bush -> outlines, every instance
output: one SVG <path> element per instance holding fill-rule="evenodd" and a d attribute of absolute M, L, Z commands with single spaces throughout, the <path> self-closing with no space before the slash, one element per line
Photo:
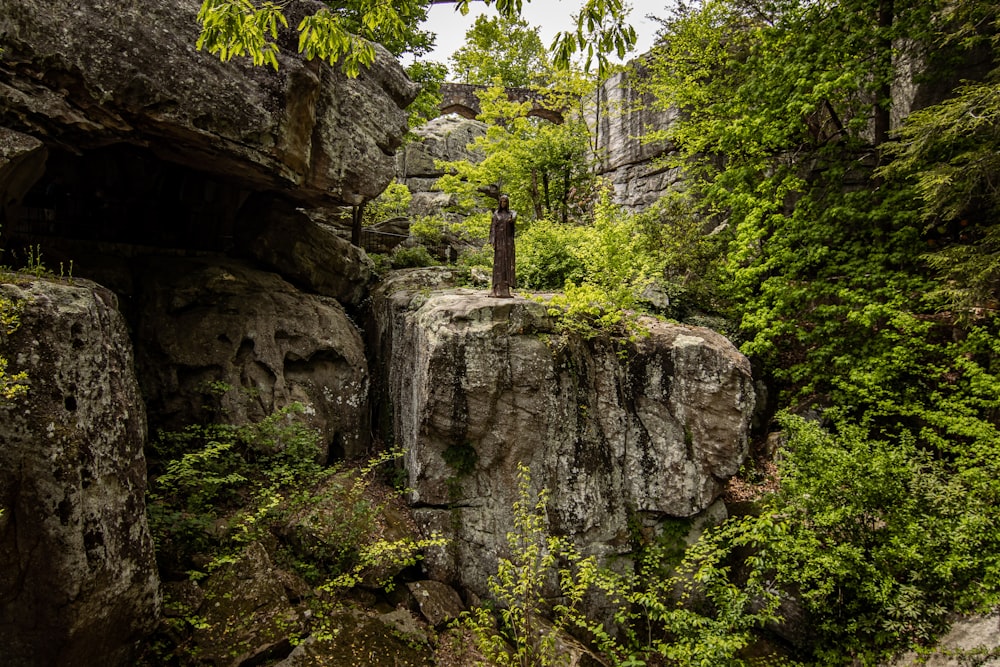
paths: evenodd
<path fill-rule="evenodd" d="M 9 361 L 0 354 L 0 403 L 9 402 L 27 393 L 28 388 L 26 372 L 11 373 L 7 371 Z M 5 297 L 0 297 L 0 343 L 6 343 L 8 337 L 19 328 L 21 311 L 23 306 Z"/>
<path fill-rule="evenodd" d="M 790 438 L 780 461 L 781 489 L 767 501 L 761 520 L 781 526 L 767 541 L 760 556 L 782 585 L 797 592 L 813 619 L 816 658 L 825 665 L 882 659 L 907 646 L 925 643 L 946 626 L 947 616 L 954 610 L 966 611 L 996 603 L 1000 560 L 1000 527 L 995 510 L 996 490 L 993 478 L 982 470 L 957 468 L 917 448 L 911 435 L 873 439 L 864 428 L 842 424 L 835 433 L 797 417 L 785 416 L 780 419 Z"/>
<path fill-rule="evenodd" d="M 380 195 L 366 204 L 364 208 L 362 224 L 366 226 L 371 226 L 392 218 L 407 216 L 412 196 L 407 186 L 397 182 L 391 182 Z"/>
<path fill-rule="evenodd" d="M 525 289 L 554 290 L 561 289 L 567 281 L 579 282 L 584 277 L 585 267 L 575 251 L 579 241 L 581 228 L 557 223 L 544 219 L 535 221 L 517 236 L 516 243 L 516 273 L 518 286 Z"/>
<path fill-rule="evenodd" d="M 440 263 L 433 258 L 427 248 L 421 245 L 411 247 L 397 246 L 389 256 L 390 264 L 392 268 L 397 269 L 436 266 Z"/>

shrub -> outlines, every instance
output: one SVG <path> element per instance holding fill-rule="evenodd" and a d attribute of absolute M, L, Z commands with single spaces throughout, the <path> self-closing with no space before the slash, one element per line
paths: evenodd
<path fill-rule="evenodd" d="M 9 361 L 0 354 L 0 403 L 9 402 L 28 393 L 27 372 L 10 373 L 7 370 Z M 0 343 L 6 343 L 8 337 L 14 333 L 20 326 L 20 317 L 23 307 L 21 303 L 13 301 L 5 297 L 0 297 Z"/>
<path fill-rule="evenodd" d="M 363 226 L 371 226 L 392 218 L 407 216 L 412 196 L 407 186 L 397 182 L 391 182 L 380 195 L 366 204 L 363 213 Z"/>
<path fill-rule="evenodd" d="M 780 464 L 781 488 L 766 502 L 760 521 L 775 522 L 781 529 L 770 534 L 760 557 L 784 586 L 797 591 L 813 619 L 816 658 L 827 665 L 881 659 L 909 645 L 926 643 L 945 627 L 948 614 L 955 610 L 972 610 L 997 601 L 997 584 L 1000 573 L 1000 527 L 995 510 L 996 490 L 993 476 L 980 469 L 958 467 L 932 457 L 907 434 L 875 438 L 858 425 L 841 424 L 835 433 L 797 417 L 783 416 L 780 422 L 790 436 Z"/>
<path fill-rule="evenodd" d="M 516 237 L 516 274 L 519 287 L 527 289 L 552 290 L 561 289 L 567 281 L 579 282 L 585 274 L 584 264 L 577 255 L 576 248 L 579 242 L 580 228 L 553 222 L 545 219 L 535 221 Z"/>

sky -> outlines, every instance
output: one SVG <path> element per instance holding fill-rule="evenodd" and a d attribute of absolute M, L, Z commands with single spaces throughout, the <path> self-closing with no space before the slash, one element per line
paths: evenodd
<path fill-rule="evenodd" d="M 466 31 L 473 25 L 477 16 L 485 13 L 489 16 L 497 15 L 492 6 L 487 8 L 482 2 L 472 2 L 468 15 L 464 16 L 455 10 L 454 6 L 446 3 L 432 5 L 428 11 L 428 19 L 421 27 L 437 34 L 436 48 L 423 59 L 449 64 L 448 57 L 464 43 Z M 572 16 L 578 11 L 584 0 L 525 0 L 521 16 L 533 27 L 538 26 L 543 44 L 548 47 L 557 32 L 576 29 Z M 668 16 L 668 9 L 673 3 L 669 0 L 629 0 L 633 8 L 629 18 L 637 33 L 636 50 L 625 57 L 629 60 L 647 51 L 652 45 L 654 36 L 659 24 L 646 18 L 647 14 L 663 17 Z"/>

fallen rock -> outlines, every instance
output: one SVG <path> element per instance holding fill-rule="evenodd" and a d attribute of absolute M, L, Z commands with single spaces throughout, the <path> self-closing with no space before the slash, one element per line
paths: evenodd
<path fill-rule="evenodd" d="M 283 583 L 263 546 L 256 542 L 249 545 L 238 560 L 222 567 L 206 581 L 203 603 L 196 613 L 205 621 L 194 633 L 193 640 L 199 660 L 208 664 L 237 666 L 247 664 L 259 664 L 268 659 L 286 658 L 292 651 L 292 639 L 300 636 L 307 621 L 305 610 L 291 603 Z"/>
<path fill-rule="evenodd" d="M 247 253 L 272 268 L 289 281 L 318 294 L 335 298 L 344 306 L 357 306 L 367 295 L 368 285 L 372 277 L 373 264 L 362 249 L 353 245 L 332 227 L 314 222 L 306 213 L 283 201 L 263 197 L 253 198 L 244 205 L 244 224 L 238 224 L 242 246 Z"/>
<path fill-rule="evenodd" d="M 406 584 L 407 588 L 416 601 L 422 615 L 432 626 L 441 627 L 460 616 L 465 608 L 457 592 L 449 586 L 441 582 L 429 580 L 410 582 Z"/>
<path fill-rule="evenodd" d="M 322 667 L 332 665 L 363 665 L 367 667 L 433 667 L 433 651 L 425 644 L 425 638 L 401 633 L 395 622 L 387 624 L 378 618 L 355 609 L 345 608 L 331 612 L 323 621 L 325 639 L 310 637 L 295 648 L 287 658 L 275 664 L 275 667 Z"/>

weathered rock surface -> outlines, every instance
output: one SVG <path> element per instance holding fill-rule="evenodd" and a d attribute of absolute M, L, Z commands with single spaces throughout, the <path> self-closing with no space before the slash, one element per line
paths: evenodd
<path fill-rule="evenodd" d="M 373 264 L 364 251 L 340 236 L 335 228 L 314 221 L 307 214 L 285 202 L 268 198 L 264 202 L 252 198 L 244 207 L 246 214 L 238 228 L 245 251 L 292 282 L 320 295 L 333 297 L 346 306 L 356 306 L 365 298 L 372 275 Z"/>
<path fill-rule="evenodd" d="M 157 624 L 161 595 L 145 513 L 145 414 L 132 367 L 132 348 L 113 293 L 86 280 L 68 284 L 25 279 L 21 284 L 0 284 L 0 292 L 23 305 L 20 328 L 7 339 L 0 337 L 0 354 L 9 358 L 13 371 L 26 370 L 31 384 L 28 395 L 0 408 L 0 642 L 3 664 L 14 667 L 110 665 L 127 665 L 136 643 Z"/>
<path fill-rule="evenodd" d="M 433 653 L 426 641 L 426 637 L 402 631 L 396 619 L 366 614 L 358 610 L 346 608 L 333 613 L 325 620 L 328 639 L 318 639 L 311 637 L 295 648 L 285 660 L 275 664 L 275 667 L 322 667 L 330 665 L 364 665 L 368 667 L 430 667 L 434 664 Z"/>
<path fill-rule="evenodd" d="M 368 373 L 361 334 L 334 299 L 300 292 L 275 274 L 255 270 L 239 262 L 215 258 L 194 259 L 152 258 L 139 282 L 143 287 L 137 298 L 141 305 L 136 328 L 138 369 L 152 421 L 174 428 L 223 416 L 228 423 L 255 421 L 294 401 L 304 404 L 310 423 L 319 428 L 332 455 L 353 457 L 366 451 L 368 440 Z M 217 414 L 205 413 L 204 404 L 217 408 Z"/>
<path fill-rule="evenodd" d="M 255 190 L 285 190 L 299 202 L 322 202 L 332 197 L 345 203 L 376 196 L 394 175 L 394 153 L 407 129 L 405 107 L 419 90 L 389 53 L 378 46 L 376 63 L 354 80 L 325 64 L 305 61 L 295 53 L 297 35 L 291 29 L 283 34 L 279 71 L 238 62 L 222 63 L 216 57 L 196 50 L 198 0 L 160 0 L 138 3 L 103 0 L 81 3 L 69 0 L 0 0 L 0 44 L 5 49 L 0 69 L 0 123 L 50 143 L 82 150 L 120 142 L 149 147 L 160 157 L 202 171 L 225 176 Z M 294 27 L 304 13 L 322 5 L 300 1 L 289 8 L 289 24 Z"/>
<path fill-rule="evenodd" d="M 407 589 L 416 601 L 422 615 L 432 626 L 441 627 L 460 616 L 465 607 L 456 591 L 446 584 L 432 580 L 424 580 L 406 583 Z"/>
<path fill-rule="evenodd" d="M 606 555 L 628 552 L 630 519 L 653 526 L 664 517 L 690 517 L 709 507 L 744 460 L 754 396 L 748 361 L 723 337 L 709 330 L 648 320 L 649 335 L 628 343 L 559 333 L 543 305 L 526 299 L 498 300 L 472 290 L 448 289 L 447 274 L 426 269 L 395 273 L 373 292 L 374 330 L 391 363 L 381 419 L 391 420 L 396 443 L 407 450 L 406 461 L 416 520 L 453 539 L 448 549 L 431 555 L 426 564 L 431 578 L 461 583 L 480 593 L 506 546 L 505 534 L 511 529 L 518 464 L 529 467 L 534 487 L 550 489 L 548 518 L 552 531 L 573 536 L 591 552 Z"/>
<path fill-rule="evenodd" d="M 924 666 L 929 667 L 961 667 L 965 665 L 975 665 L 979 667 L 997 667 L 1000 663 L 1000 613 L 996 609 L 993 613 L 973 616 L 957 620 L 932 649 L 920 655 L 910 652 L 892 662 L 892 667 Z"/>
<path fill-rule="evenodd" d="M 0 220 L 6 219 L 6 209 L 19 203 L 30 188 L 43 174 L 47 151 L 41 141 L 21 133 L 0 127 Z"/>
<path fill-rule="evenodd" d="M 476 164 L 484 158 L 481 152 L 468 149 L 476 138 L 485 135 L 486 125 L 482 122 L 451 115 L 436 118 L 414 129 L 417 139 L 406 144 L 397 154 L 397 180 L 407 186 L 411 192 L 410 214 L 414 216 L 439 214 L 448 206 L 454 204 L 456 197 L 447 193 L 432 191 L 434 185 L 445 171 L 435 165 L 435 161 L 454 161 L 465 160 Z"/>
<path fill-rule="evenodd" d="M 599 154 L 603 156 L 598 170 L 613 184 L 616 201 L 629 209 L 642 210 L 657 200 L 671 188 L 678 186 L 680 175 L 677 171 L 657 165 L 655 160 L 668 154 L 672 147 L 666 142 L 646 142 L 642 140 L 650 131 L 667 129 L 678 113 L 659 110 L 652 95 L 634 83 L 649 75 L 642 59 L 630 62 L 630 68 L 611 76 L 602 86 L 601 97 L 607 101 L 608 111 L 600 117 Z"/>
<path fill-rule="evenodd" d="M 194 634 L 193 639 L 199 659 L 205 664 L 226 665 L 260 664 L 267 660 L 286 658 L 292 651 L 291 638 L 300 634 L 308 621 L 305 606 L 292 603 L 284 582 L 290 575 L 277 569 L 272 563 L 266 549 L 259 543 L 251 543 L 236 561 L 222 567 L 207 580 L 201 605 L 190 611 L 204 619 L 204 623 Z"/>

